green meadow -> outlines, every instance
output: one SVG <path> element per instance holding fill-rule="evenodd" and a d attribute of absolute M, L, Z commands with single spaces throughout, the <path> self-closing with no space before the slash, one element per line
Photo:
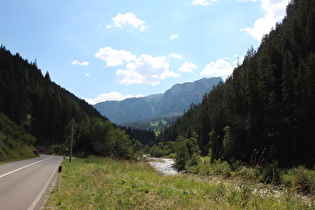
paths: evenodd
<path fill-rule="evenodd" d="M 61 184 L 59 192 L 54 187 L 42 209 L 315 209 L 314 198 L 303 199 L 301 196 L 297 196 L 295 192 L 288 190 L 284 190 L 276 193 L 272 190 L 257 191 L 254 186 L 244 182 L 228 182 L 223 179 L 219 181 L 210 181 L 209 177 L 196 175 L 182 174 L 174 176 L 164 176 L 160 173 L 154 170 L 148 163 L 143 161 L 135 162 L 96 157 L 90 157 L 85 159 L 75 158 L 70 164 L 68 160 L 63 161 L 63 171 L 61 177 Z"/>

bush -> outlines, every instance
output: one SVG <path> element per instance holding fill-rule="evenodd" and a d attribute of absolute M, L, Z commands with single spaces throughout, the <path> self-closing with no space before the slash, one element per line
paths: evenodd
<path fill-rule="evenodd" d="M 170 154 L 171 152 L 169 148 L 167 148 L 167 146 L 160 142 L 160 143 L 157 144 L 150 148 L 150 154 L 155 157 L 160 157 L 165 156 Z"/>
<path fill-rule="evenodd" d="M 288 170 L 287 172 L 282 174 L 281 179 L 281 183 L 288 187 L 290 187 L 299 192 L 310 193 L 314 194 L 315 190 L 315 172 L 313 171 L 308 170 L 304 167 L 303 166 L 299 166 Z"/>
<path fill-rule="evenodd" d="M 205 163 L 206 162 L 200 162 L 198 166 L 198 173 L 201 175 L 211 175 L 210 165 Z"/>
<path fill-rule="evenodd" d="M 83 151 L 79 152 L 76 154 L 77 157 L 82 158 L 87 158 L 91 155 L 87 152 Z"/>
<path fill-rule="evenodd" d="M 185 142 L 178 142 L 175 153 L 176 155 L 175 163 L 175 167 L 179 170 L 181 170 L 185 169 L 186 165 L 190 159 L 188 150 Z"/>
<path fill-rule="evenodd" d="M 225 161 L 221 161 L 219 158 L 219 160 L 215 160 L 213 164 L 211 166 L 213 169 L 214 175 L 224 175 L 222 176 L 227 177 L 231 175 L 230 173 L 231 171 L 230 165 Z"/>
<path fill-rule="evenodd" d="M 61 144 L 63 145 L 59 145 L 59 144 L 57 145 L 51 145 L 49 148 L 50 151 L 57 155 L 65 155 L 66 149 L 65 145 Z"/>
<path fill-rule="evenodd" d="M 238 175 L 247 180 L 249 180 L 256 181 L 258 178 L 259 174 L 260 174 L 258 169 L 257 167 L 253 168 L 245 166 L 242 166 L 238 172 L 237 171 L 237 175 Z"/>
<path fill-rule="evenodd" d="M 280 181 L 281 171 L 278 167 L 278 163 L 279 162 L 275 161 L 274 162 L 267 164 L 263 167 L 261 171 L 261 175 L 259 177 L 261 181 L 268 183 L 275 184 L 279 184 Z"/>

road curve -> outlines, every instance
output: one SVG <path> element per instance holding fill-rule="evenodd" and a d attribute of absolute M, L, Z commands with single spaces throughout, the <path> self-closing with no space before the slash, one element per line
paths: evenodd
<path fill-rule="evenodd" d="M 48 188 L 57 172 L 58 167 L 62 161 L 64 157 L 56 156 L 52 156 L 42 155 L 36 158 L 10 163 L 0 164 L 0 209 L 7 210 L 25 210 L 38 209 L 42 203 L 48 192 Z"/>

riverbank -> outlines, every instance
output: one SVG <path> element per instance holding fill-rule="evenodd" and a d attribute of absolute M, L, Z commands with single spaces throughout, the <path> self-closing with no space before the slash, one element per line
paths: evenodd
<path fill-rule="evenodd" d="M 208 175 L 206 176 L 193 174 L 188 172 L 185 176 L 190 179 L 201 182 L 207 182 L 217 184 L 222 184 L 228 187 L 231 186 L 236 186 L 240 190 L 244 186 L 248 187 L 252 192 L 264 198 L 272 196 L 276 198 L 282 197 L 289 193 L 293 193 L 297 197 L 301 199 L 306 205 L 312 206 L 314 201 L 314 195 L 310 194 L 297 193 L 296 191 L 292 191 L 290 188 L 286 188 L 283 186 L 278 186 L 270 184 L 256 182 L 251 180 L 245 180 L 238 177 L 231 178 L 231 177 L 214 176 Z M 175 161 L 170 158 L 157 158 L 146 156 L 144 156 L 144 159 L 149 162 L 152 167 L 164 175 L 176 175 L 180 174 L 174 167 Z"/>
<path fill-rule="evenodd" d="M 147 162 L 141 161 L 131 163 L 127 161 L 118 161 L 106 158 L 91 157 L 85 159 L 77 158 L 71 163 L 64 161 L 60 189 L 57 193 L 54 189 L 43 209 L 314 209 L 314 204 L 311 206 L 307 205 L 294 195 L 289 193 L 278 197 L 268 192 L 268 196 L 263 197 L 259 195 L 246 185 L 233 184 L 229 185 L 222 183 L 212 183 L 202 179 L 184 174 L 179 174 L 175 176 L 165 176 L 155 170 Z"/>

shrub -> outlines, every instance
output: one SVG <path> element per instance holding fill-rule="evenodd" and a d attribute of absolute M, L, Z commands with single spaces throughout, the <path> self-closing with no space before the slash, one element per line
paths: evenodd
<path fill-rule="evenodd" d="M 253 181 L 257 180 L 259 175 L 259 171 L 257 167 L 253 168 L 245 166 L 242 166 L 238 172 L 237 171 L 237 175 L 238 175 L 247 180 L 251 180 Z"/>
<path fill-rule="evenodd" d="M 175 163 L 175 167 L 179 170 L 181 170 L 185 169 L 186 165 L 190 159 L 188 150 L 185 142 L 178 142 L 175 153 L 176 155 Z"/>
<path fill-rule="evenodd" d="M 189 166 L 197 166 L 199 164 L 200 160 L 200 156 L 198 154 L 194 153 L 190 159 L 188 161 L 186 165 L 186 167 Z"/>
<path fill-rule="evenodd" d="M 213 164 L 210 166 L 212 166 L 214 170 L 214 174 L 217 175 L 222 175 L 226 177 L 230 176 L 231 174 L 230 175 L 231 170 L 230 166 L 226 161 L 222 161 L 219 159 L 220 160 L 215 160 Z"/>
<path fill-rule="evenodd" d="M 152 147 L 151 146 L 150 153 L 151 155 L 156 157 L 160 157 L 165 156 L 171 153 L 171 152 L 164 144 L 160 142 L 159 144 L 155 145 Z"/>
<path fill-rule="evenodd" d="M 281 171 L 278 167 L 278 163 L 279 162 L 275 161 L 274 162 L 267 164 L 263 167 L 261 171 L 261 175 L 259 176 L 260 180 L 267 183 L 278 184 L 279 184 L 280 181 Z"/>
<path fill-rule="evenodd" d="M 299 166 L 288 170 L 287 172 L 282 174 L 281 179 L 281 184 L 282 182 L 285 186 L 290 187 L 300 192 L 309 193 L 314 193 L 315 191 L 315 175 L 314 171 L 307 170 L 304 166 Z"/>
<path fill-rule="evenodd" d="M 200 162 L 198 166 L 198 173 L 201 175 L 211 175 L 210 166 L 211 165 L 204 163 L 206 162 Z"/>
<path fill-rule="evenodd" d="M 59 144 L 57 145 L 51 145 L 49 148 L 50 151 L 57 155 L 65 155 L 66 149 L 65 145 L 61 144 L 63 145 L 59 145 Z"/>

